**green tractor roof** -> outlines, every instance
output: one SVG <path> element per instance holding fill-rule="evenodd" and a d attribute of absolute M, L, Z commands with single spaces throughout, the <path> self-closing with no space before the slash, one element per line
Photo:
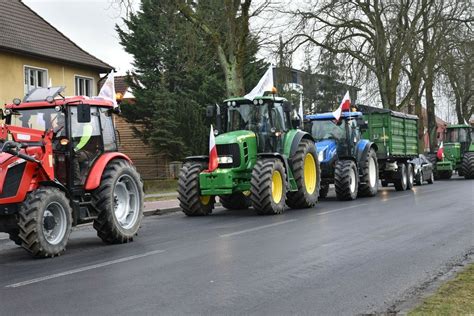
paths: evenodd
<path fill-rule="evenodd" d="M 465 128 L 470 128 L 471 126 L 464 124 L 453 124 L 448 126 L 447 125 L 447 129 Z"/>

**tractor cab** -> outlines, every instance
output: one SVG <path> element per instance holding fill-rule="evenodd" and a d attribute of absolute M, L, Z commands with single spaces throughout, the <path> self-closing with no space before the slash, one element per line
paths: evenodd
<path fill-rule="evenodd" d="M 451 150 L 455 150 L 455 148 L 459 148 L 461 154 L 468 151 L 469 147 L 474 143 L 474 128 L 470 127 L 466 125 L 453 125 L 448 127 L 447 126 L 445 137 L 445 152 Z"/>

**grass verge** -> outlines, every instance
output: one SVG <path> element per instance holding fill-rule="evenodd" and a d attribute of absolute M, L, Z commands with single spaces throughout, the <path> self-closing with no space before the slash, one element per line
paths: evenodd
<path fill-rule="evenodd" d="M 457 275 L 455 279 L 449 281 L 441 286 L 434 295 L 430 296 L 423 303 L 407 314 L 411 316 L 424 315 L 474 315 L 474 264 L 471 264 L 464 270 Z"/>

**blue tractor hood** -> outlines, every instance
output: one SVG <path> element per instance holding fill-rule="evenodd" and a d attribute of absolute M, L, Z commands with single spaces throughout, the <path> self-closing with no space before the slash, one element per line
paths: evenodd
<path fill-rule="evenodd" d="M 322 140 L 318 142 L 315 143 L 318 154 L 318 158 L 320 162 L 327 162 L 329 161 L 336 155 L 337 147 L 336 141 L 332 139 L 328 139 L 326 140 Z"/>

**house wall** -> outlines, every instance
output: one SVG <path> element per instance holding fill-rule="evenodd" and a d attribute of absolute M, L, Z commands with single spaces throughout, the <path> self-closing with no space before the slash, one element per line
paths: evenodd
<path fill-rule="evenodd" d="M 92 91 L 93 96 L 97 94 L 97 85 L 99 78 L 99 73 L 93 69 L 83 68 L 55 62 L 20 55 L 7 52 L 0 51 L 0 99 L 1 105 L 12 102 L 13 98 L 21 98 L 25 95 L 24 86 L 24 66 L 29 66 L 47 69 L 47 76 L 46 85 L 51 77 L 53 86 L 65 86 L 66 88 L 63 95 L 68 96 L 75 95 L 75 75 L 93 78 Z"/>

